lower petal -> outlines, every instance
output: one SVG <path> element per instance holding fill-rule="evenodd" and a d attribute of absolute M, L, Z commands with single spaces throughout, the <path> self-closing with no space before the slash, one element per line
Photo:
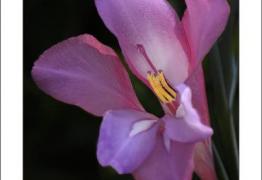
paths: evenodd
<path fill-rule="evenodd" d="M 213 132 L 212 129 L 194 120 L 188 120 L 181 118 L 178 119 L 168 115 L 163 118 L 163 119 L 165 123 L 165 132 L 170 139 L 180 142 L 188 143 L 192 143 L 199 142 L 208 138 L 212 135 Z"/>
<path fill-rule="evenodd" d="M 164 144 L 162 136 L 158 136 L 157 142 L 153 152 L 151 154 L 147 159 L 133 174 L 136 180 L 187 180 L 191 179 L 192 175 L 193 167 L 193 163 L 192 159 L 193 155 L 194 145 L 190 143 L 182 143 L 171 141 L 170 147 L 170 151 L 167 151 Z"/>
<path fill-rule="evenodd" d="M 133 129 L 134 125 L 137 126 L 137 122 L 147 120 L 151 120 L 153 121 L 157 119 L 153 115 L 143 112 L 132 110 L 118 110 L 116 111 L 108 111 L 105 115 L 101 126 L 98 144 L 97 156 L 99 161 L 101 165 L 106 166 L 112 166 L 117 172 L 121 174 L 133 172 L 148 156 L 151 152 L 155 144 L 155 140 L 158 127 L 157 124 L 154 124 L 142 132 L 138 133 L 134 135 L 130 135 Z"/>
<path fill-rule="evenodd" d="M 179 111 L 180 117 L 175 117 L 168 115 L 167 115 L 162 118 L 165 123 L 165 132 L 169 138 L 175 141 L 184 142 L 188 143 L 189 142 L 193 143 L 194 142 L 199 142 L 207 139 L 211 136 L 213 132 L 211 128 L 203 124 L 202 123 L 200 119 L 199 115 L 195 108 L 192 105 L 192 94 L 190 88 L 183 84 L 177 87 L 179 92 L 181 96 L 181 104 L 178 109 Z"/>

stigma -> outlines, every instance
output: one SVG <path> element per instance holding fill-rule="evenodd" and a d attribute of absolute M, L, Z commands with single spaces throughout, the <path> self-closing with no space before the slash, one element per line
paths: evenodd
<path fill-rule="evenodd" d="M 147 73 L 147 79 L 154 92 L 158 98 L 159 98 L 162 103 L 166 103 L 165 104 L 174 102 L 176 100 L 177 94 L 175 90 L 173 90 L 167 82 L 164 75 L 162 71 L 158 71 L 158 72 L 153 74 L 150 72 Z"/>

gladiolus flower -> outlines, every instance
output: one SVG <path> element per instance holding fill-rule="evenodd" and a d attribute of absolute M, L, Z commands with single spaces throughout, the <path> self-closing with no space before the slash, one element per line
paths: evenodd
<path fill-rule="evenodd" d="M 133 73 L 151 89 L 159 100 L 165 112 L 164 116 L 160 118 L 146 112 L 137 99 L 127 74 L 114 51 L 110 48 L 102 44 L 90 35 L 82 35 L 62 42 L 47 50 L 36 62 L 32 71 L 33 78 L 39 87 L 48 94 L 61 101 L 78 106 L 97 116 L 103 116 L 98 143 L 97 156 L 101 166 L 112 166 L 119 174 L 132 173 L 137 180 L 186 180 L 191 178 L 193 169 L 193 155 L 196 143 L 206 140 L 212 135 L 212 130 L 201 121 L 202 116 L 199 111 L 199 107 L 193 106 L 203 104 L 204 99 L 199 99 L 194 103 L 196 93 L 191 90 L 198 91 L 197 86 L 202 94 L 203 86 L 195 85 L 189 81 L 198 69 L 201 61 L 224 29 L 227 20 L 229 9 L 225 0 L 186 0 L 187 9 L 181 23 L 175 12 L 165 0 L 95 0 L 97 9 L 105 24 L 117 38 L 127 62 Z"/>

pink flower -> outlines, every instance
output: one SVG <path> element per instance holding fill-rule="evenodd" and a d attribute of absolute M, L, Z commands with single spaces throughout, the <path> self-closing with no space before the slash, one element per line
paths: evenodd
<path fill-rule="evenodd" d="M 225 27 L 229 11 L 229 7 L 225 0 L 186 0 L 187 9 L 181 22 L 174 11 L 166 1 L 162 0 L 96 0 L 96 5 L 99 13 L 106 25 L 116 36 L 129 66 L 135 75 L 151 89 L 159 99 L 166 115 L 160 118 L 146 112 L 137 99 L 127 74 L 114 51 L 99 42 L 93 37 L 89 35 L 82 35 L 65 41 L 56 45 L 45 52 L 36 62 L 32 71 L 33 78 L 39 87 L 48 94 L 63 102 L 76 105 L 95 115 L 103 117 L 98 144 L 97 156 L 101 165 L 114 167 L 118 173 L 132 173 L 137 180 L 186 180 L 191 178 L 193 169 L 193 155 L 196 143 L 208 140 L 212 133 L 212 129 L 207 126 L 206 103 L 203 85 L 203 77 L 201 73 L 200 62 L 204 57 Z M 200 77 L 196 83 L 194 77 Z"/>

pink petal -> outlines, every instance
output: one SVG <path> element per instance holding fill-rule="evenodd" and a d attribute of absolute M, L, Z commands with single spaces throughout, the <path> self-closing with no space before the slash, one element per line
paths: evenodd
<path fill-rule="evenodd" d="M 147 159 L 133 174 L 136 180 L 187 180 L 191 179 L 193 168 L 192 156 L 194 147 L 194 145 L 190 143 L 181 143 L 173 141 L 171 143 L 170 151 L 168 152 L 165 147 L 162 138 L 162 136 L 158 136 L 158 140 L 153 152 L 151 154 Z"/>
<path fill-rule="evenodd" d="M 202 180 L 215 180 L 217 179 L 216 172 L 214 166 L 213 156 L 212 152 L 211 143 L 208 141 L 204 141 L 206 142 L 201 142 L 197 143 L 195 148 L 194 151 L 194 163 L 195 165 L 194 170 L 196 173 L 201 179 Z"/>
<path fill-rule="evenodd" d="M 190 87 L 192 94 L 192 103 L 195 108 L 199 114 L 201 118 L 200 118 L 202 123 L 209 126 L 210 125 L 209 118 L 209 114 L 207 101 L 206 92 L 204 75 L 202 65 L 199 65 L 195 70 L 193 74 L 189 77 L 185 83 L 186 85 Z"/>
<path fill-rule="evenodd" d="M 199 116 L 197 112 L 193 107 L 191 103 L 191 89 L 183 85 L 179 85 L 181 86 L 177 87 L 181 94 L 181 106 L 183 109 L 184 113 L 183 117 L 179 117 L 179 118 L 168 115 L 167 115 L 162 118 L 165 123 L 165 132 L 169 138 L 175 141 L 187 143 L 192 143 L 202 141 L 207 139 L 211 136 L 213 132 L 211 128 L 202 124 Z"/>
<path fill-rule="evenodd" d="M 198 111 L 201 118 L 202 123 L 208 126 L 210 126 L 208 109 L 206 95 L 205 87 L 205 83 L 203 71 L 201 65 L 199 65 L 195 71 L 186 82 L 187 85 L 191 88 L 192 92 L 192 101 L 193 105 L 197 110 Z M 214 167 L 213 157 L 211 145 L 211 139 L 201 142 L 199 142 L 196 146 L 194 153 L 194 158 L 195 170 L 199 177 L 204 180 L 216 180 L 216 175 Z"/>
<path fill-rule="evenodd" d="M 191 57 L 194 62 L 192 65 L 194 67 L 201 61 L 208 52 L 214 43 L 218 38 L 223 31 L 226 25 L 230 9 L 228 4 L 226 0 L 186 0 L 187 9 L 186 10 L 182 21 L 188 39 L 189 45 L 191 48 Z"/>
<path fill-rule="evenodd" d="M 185 45 L 186 43 L 184 39 L 182 27 L 176 14 L 172 7 L 164 0 L 96 0 L 96 5 L 99 13 L 105 24 L 118 39 L 119 43 L 131 69 L 140 79 L 145 80 L 148 71 L 154 72 L 154 69 L 163 71 L 169 81 L 175 84 L 178 84 L 182 82 L 187 78 L 188 72 L 188 59 Z"/>
<path fill-rule="evenodd" d="M 155 144 L 156 134 L 158 128 L 157 123 L 150 128 L 133 136 L 129 136 L 135 123 L 144 120 L 155 120 L 157 118 L 147 113 L 133 110 L 118 110 L 116 111 L 108 111 L 105 115 L 101 126 L 99 138 L 98 143 L 97 156 L 99 161 L 101 165 L 106 166 L 110 165 L 116 169 L 118 173 L 129 173 L 134 171 L 147 157 L 151 152 Z"/>
<path fill-rule="evenodd" d="M 133 90 L 127 74 L 123 66 L 114 51 L 110 48 L 102 44 L 93 37 L 89 35 L 80 35 L 57 44 L 43 53 L 35 63 L 32 72 L 33 77 L 36 83 L 42 90 L 56 99 L 66 103 L 76 105 L 93 114 L 101 117 L 105 111 L 110 109 L 127 108 L 139 109 L 141 106 L 138 101 Z"/>

